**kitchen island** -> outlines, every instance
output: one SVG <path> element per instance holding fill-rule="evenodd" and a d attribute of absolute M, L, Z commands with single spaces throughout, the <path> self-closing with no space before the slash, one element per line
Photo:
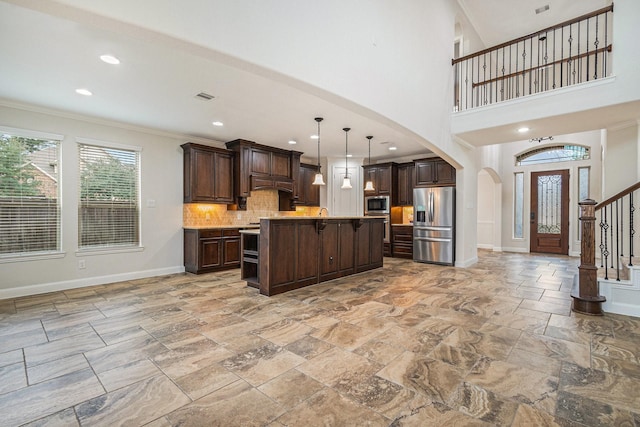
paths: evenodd
<path fill-rule="evenodd" d="M 383 217 L 278 217 L 260 219 L 260 234 L 248 230 L 242 233 L 242 278 L 251 286 L 257 287 L 261 294 L 269 296 L 345 276 L 381 267 L 383 266 L 383 255 L 384 221 Z"/>

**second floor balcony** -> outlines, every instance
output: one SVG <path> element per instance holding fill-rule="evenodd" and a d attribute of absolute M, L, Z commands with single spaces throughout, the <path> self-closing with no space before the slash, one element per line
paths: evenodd
<path fill-rule="evenodd" d="M 603 78 L 611 75 L 612 63 L 610 56 L 613 48 L 613 5 L 536 32 L 466 56 L 452 60 L 454 71 L 454 111 L 463 111 L 471 109 Z"/>

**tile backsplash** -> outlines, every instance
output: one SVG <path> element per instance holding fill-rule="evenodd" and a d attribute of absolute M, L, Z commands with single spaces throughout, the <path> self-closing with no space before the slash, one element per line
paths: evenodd
<path fill-rule="evenodd" d="M 266 190 L 253 191 L 247 199 L 247 207 L 246 211 L 234 210 L 227 210 L 227 206 L 223 204 L 183 204 L 183 226 L 188 227 L 217 226 L 240 225 L 246 225 L 250 223 L 259 222 L 260 217 L 287 216 L 314 216 L 318 214 L 319 207 L 315 207 L 301 206 L 296 208 L 296 211 L 278 211 L 279 200 L 278 195 L 278 191 L 274 189 L 264 189 Z"/>

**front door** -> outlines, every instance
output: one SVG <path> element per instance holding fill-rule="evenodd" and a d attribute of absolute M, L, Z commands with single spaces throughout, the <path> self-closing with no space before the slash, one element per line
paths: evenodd
<path fill-rule="evenodd" d="M 569 170 L 557 170 L 556 171 L 536 172 L 531 172 L 530 252 L 536 252 L 562 254 L 568 255 L 569 229 Z"/>

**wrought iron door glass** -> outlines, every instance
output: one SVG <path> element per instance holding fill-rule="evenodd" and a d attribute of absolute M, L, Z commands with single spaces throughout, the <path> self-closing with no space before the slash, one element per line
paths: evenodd
<path fill-rule="evenodd" d="M 562 216 L 561 192 L 562 186 L 562 175 L 547 175 L 538 177 L 538 216 L 537 229 L 538 233 L 557 234 L 561 234 Z"/>

